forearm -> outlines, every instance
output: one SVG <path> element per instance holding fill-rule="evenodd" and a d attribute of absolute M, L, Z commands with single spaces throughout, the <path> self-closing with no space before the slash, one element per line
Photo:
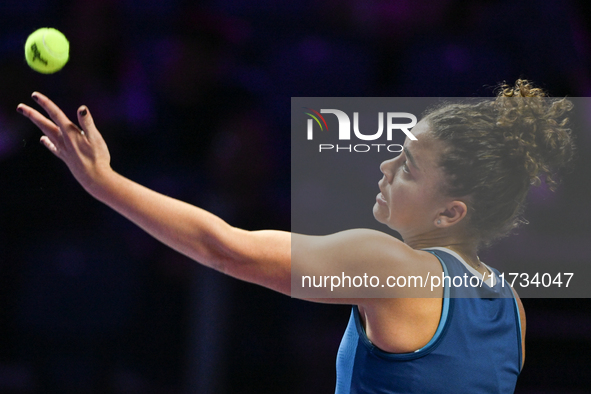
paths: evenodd
<path fill-rule="evenodd" d="M 246 231 L 231 226 L 218 217 L 202 209 L 158 193 L 140 185 L 112 171 L 110 164 L 110 155 L 106 144 L 96 127 L 89 111 L 84 105 L 78 109 L 78 120 L 81 128 L 72 123 L 58 106 L 45 96 L 35 91 L 33 97 L 50 116 L 51 121 L 34 109 L 21 103 L 16 109 L 27 117 L 43 131 L 42 143 L 54 154 L 66 163 L 74 176 L 90 194 L 136 224 L 158 240 L 202 264 L 240 279 L 258 284 L 286 294 L 290 293 L 291 244 L 290 233 L 270 230 L 260 231 Z"/>
<path fill-rule="evenodd" d="M 232 251 L 231 233 L 237 230 L 218 217 L 200 208 L 153 191 L 110 170 L 101 176 L 100 180 L 86 188 L 91 195 L 134 223 L 158 240 L 185 255 L 205 265 L 218 270 L 224 270 L 223 265 L 239 251 Z"/>
<path fill-rule="evenodd" d="M 110 207 L 168 246 L 202 264 L 239 279 L 258 284 L 285 294 L 290 295 L 291 257 L 291 233 L 271 230 L 257 231 L 247 231 L 233 227 L 218 217 L 200 208 L 153 191 L 109 170 L 94 184 L 85 188 L 92 196 Z"/>

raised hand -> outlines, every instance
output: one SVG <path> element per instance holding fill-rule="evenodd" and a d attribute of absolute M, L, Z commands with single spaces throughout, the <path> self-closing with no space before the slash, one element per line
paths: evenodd
<path fill-rule="evenodd" d="M 248 282 L 256 283 L 286 294 L 291 294 L 291 234 L 286 232 L 268 230 L 251 232 L 235 228 L 220 218 L 200 208 L 151 190 L 113 171 L 110 167 L 110 157 L 106 144 L 94 124 L 87 107 L 81 106 L 78 110 L 78 121 L 82 128 L 71 122 L 55 104 L 42 94 L 35 92 L 32 96 L 47 113 L 49 119 L 27 105 L 19 104 L 17 110 L 39 127 L 44 134 L 41 141 L 49 150 L 65 162 L 80 184 L 94 197 L 116 211 L 165 244 L 202 264 Z"/>
<path fill-rule="evenodd" d="M 112 171 L 110 167 L 110 155 L 106 144 L 101 135 L 94 124 L 91 114 L 86 106 L 81 106 L 77 111 L 79 126 L 70 121 L 60 108 L 42 93 L 34 92 L 31 97 L 48 113 L 49 119 L 33 108 L 21 103 L 17 107 L 17 111 L 30 119 L 45 134 L 41 138 L 41 143 L 59 158 L 64 161 L 78 182 L 89 192 L 98 184 L 105 175 Z"/>

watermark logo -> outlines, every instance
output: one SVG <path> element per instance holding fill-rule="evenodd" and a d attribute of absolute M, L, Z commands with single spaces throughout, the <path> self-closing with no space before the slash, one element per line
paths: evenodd
<path fill-rule="evenodd" d="M 305 114 L 309 115 L 312 119 L 308 119 L 307 126 L 307 136 L 308 140 L 312 140 L 313 138 L 313 124 L 312 120 L 313 118 L 320 127 L 321 131 L 323 131 L 324 130 L 322 124 L 318 118 L 320 118 L 324 124 L 326 128 L 327 132 L 328 131 L 328 127 L 324 118 L 321 114 L 313 109 L 305 107 L 302 107 L 305 109 L 314 113 L 315 114 L 313 114 L 309 112 L 305 112 Z"/>
<path fill-rule="evenodd" d="M 338 122 L 338 140 L 343 141 L 352 140 L 351 128 L 355 137 L 362 141 L 375 141 L 381 138 L 386 130 L 386 140 L 391 141 L 395 130 L 400 130 L 411 140 L 417 140 L 410 130 L 417 122 L 416 116 L 410 113 L 404 112 L 378 112 L 378 124 L 377 131 L 372 134 L 365 134 L 360 131 L 359 120 L 359 112 L 353 112 L 353 127 L 351 127 L 351 121 L 349 115 L 343 111 L 338 109 L 321 109 L 319 111 L 306 107 L 302 107 L 307 110 L 306 115 L 311 116 L 307 121 L 307 131 L 306 129 L 307 140 L 314 140 L 314 120 L 319 127 L 321 131 L 328 130 L 328 126 L 326 121 L 322 114 L 331 114 L 335 116 Z M 379 151 L 382 146 L 390 152 L 402 152 L 402 146 L 398 144 L 370 144 L 342 145 L 344 146 L 323 143 L 319 145 L 319 151 L 328 150 L 355 152 L 369 152 L 374 146 Z M 410 121 L 401 123 L 399 119 L 406 119 Z"/>

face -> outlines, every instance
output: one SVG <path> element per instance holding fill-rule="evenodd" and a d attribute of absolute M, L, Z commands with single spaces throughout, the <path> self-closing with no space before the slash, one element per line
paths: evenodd
<path fill-rule="evenodd" d="M 417 137 L 417 141 L 406 139 L 403 152 L 395 158 L 384 162 L 379 166 L 383 176 L 379 183 L 380 192 L 377 196 L 373 211 L 376 219 L 381 222 L 398 231 L 404 238 L 416 236 L 434 229 L 434 224 L 441 212 L 445 210 L 446 199 L 440 191 L 444 177 L 443 172 L 438 166 L 437 162 L 443 149 L 443 143 L 433 139 L 429 136 L 429 124 L 422 119 L 411 131 Z"/>

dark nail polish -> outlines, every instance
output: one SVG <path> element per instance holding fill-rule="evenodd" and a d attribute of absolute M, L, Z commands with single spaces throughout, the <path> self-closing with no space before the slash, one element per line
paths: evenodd
<path fill-rule="evenodd" d="M 87 109 L 84 109 L 80 111 L 80 115 L 83 117 L 87 115 Z"/>
<path fill-rule="evenodd" d="M 35 94 L 33 94 L 32 97 L 35 101 L 38 101 L 39 97 Z"/>
<path fill-rule="evenodd" d="M 17 107 L 17 111 L 22 114 L 24 114 L 24 111 L 22 107 Z"/>

